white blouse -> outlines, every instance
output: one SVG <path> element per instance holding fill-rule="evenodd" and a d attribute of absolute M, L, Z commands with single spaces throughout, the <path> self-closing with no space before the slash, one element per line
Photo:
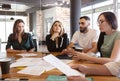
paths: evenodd
<path fill-rule="evenodd" d="M 109 70 L 110 71 L 112 75 L 119 77 L 120 77 L 120 61 L 118 62 L 111 62 L 104 64 Z"/>

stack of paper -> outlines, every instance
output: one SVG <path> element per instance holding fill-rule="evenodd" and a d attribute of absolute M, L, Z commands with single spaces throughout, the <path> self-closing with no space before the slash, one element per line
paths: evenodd
<path fill-rule="evenodd" d="M 71 68 L 71 67 L 64 63 L 60 60 L 51 54 L 49 55 L 48 55 L 44 57 L 43 58 L 43 59 L 55 67 L 68 76 L 85 76 L 85 75 L 81 73 L 76 70 Z"/>
<path fill-rule="evenodd" d="M 13 68 L 11 67 L 16 67 L 27 66 L 27 67 L 20 71 L 17 72 L 19 73 L 25 74 L 36 75 L 41 75 L 44 71 L 48 71 L 54 69 L 55 67 L 48 63 L 44 60 L 41 58 L 22 58 L 18 60 L 14 63 L 12 63 L 10 67 Z"/>
<path fill-rule="evenodd" d="M 81 73 L 76 70 L 71 68 L 71 67 L 66 64 L 67 63 L 71 62 L 71 60 L 64 60 L 62 61 L 57 58 L 51 54 L 49 55 L 48 55 L 42 58 L 22 58 L 17 60 L 16 62 L 12 63 L 10 67 L 12 68 L 13 67 L 17 67 L 26 66 L 26 68 L 25 68 L 20 71 L 17 72 L 20 73 L 24 74 L 37 75 L 41 75 L 43 72 L 51 70 L 54 68 L 57 68 L 58 69 L 66 75 L 69 76 L 83 76 L 85 75 Z"/>

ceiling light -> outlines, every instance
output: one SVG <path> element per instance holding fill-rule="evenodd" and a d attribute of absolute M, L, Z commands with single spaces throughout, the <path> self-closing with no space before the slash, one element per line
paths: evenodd
<path fill-rule="evenodd" d="M 2 4 L 2 9 L 7 9 L 5 10 L 11 9 L 11 5 L 9 4 Z"/>
<path fill-rule="evenodd" d="M 14 20 L 13 16 L 12 18 L 11 16 L 10 20 Z"/>

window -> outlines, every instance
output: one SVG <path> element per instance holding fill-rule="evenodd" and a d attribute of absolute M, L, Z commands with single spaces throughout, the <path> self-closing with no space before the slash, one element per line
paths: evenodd
<path fill-rule="evenodd" d="M 1 26 L 0 31 L 0 35 L 2 42 L 7 42 L 8 37 L 11 32 L 12 34 L 13 29 L 13 25 L 16 19 L 20 19 L 19 18 L 24 20 L 25 24 L 25 31 L 29 32 L 28 31 L 28 28 L 26 23 L 27 23 L 26 17 L 22 16 L 13 16 L 14 20 L 10 20 L 11 16 L 1 15 L 0 16 L 0 26 L 1 24 L 0 28 Z"/>
<path fill-rule="evenodd" d="M 85 15 L 89 16 L 91 20 L 91 25 L 89 26 L 99 31 L 98 25 L 97 24 L 97 20 L 98 16 L 101 12 L 108 11 L 113 11 L 113 0 L 107 0 L 105 1 L 104 1 L 94 4 L 84 7 L 81 9 L 81 15 Z M 94 3 L 93 1 L 92 3 Z M 104 4 L 104 5 L 103 6 L 103 4 Z M 119 1 L 120 1 L 120 0 L 119 0 Z"/>

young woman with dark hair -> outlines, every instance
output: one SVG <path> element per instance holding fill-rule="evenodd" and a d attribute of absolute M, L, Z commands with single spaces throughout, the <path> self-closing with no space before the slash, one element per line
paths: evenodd
<path fill-rule="evenodd" d="M 14 24 L 13 29 L 13 33 L 9 35 L 8 40 L 6 47 L 6 51 L 9 52 L 33 52 L 34 50 L 34 45 L 32 37 L 29 33 L 25 33 L 24 28 L 25 23 L 24 22 L 22 19 L 17 19 Z"/>

